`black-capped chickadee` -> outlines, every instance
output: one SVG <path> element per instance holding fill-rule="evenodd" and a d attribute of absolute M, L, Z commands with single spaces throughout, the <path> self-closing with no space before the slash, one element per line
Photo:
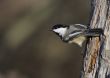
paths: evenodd
<path fill-rule="evenodd" d="M 96 28 L 92 29 L 87 28 L 87 26 L 80 24 L 68 25 L 56 24 L 58 25 L 54 25 L 52 28 L 52 31 L 56 33 L 61 39 L 62 40 L 65 42 L 71 43 L 75 43 L 79 45 L 80 46 L 82 46 L 82 44 L 86 39 L 86 37 L 99 37 L 103 32 L 104 31 L 100 28 Z"/>

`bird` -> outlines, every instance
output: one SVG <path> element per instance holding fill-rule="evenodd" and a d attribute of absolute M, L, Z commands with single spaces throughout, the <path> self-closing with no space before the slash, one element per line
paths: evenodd
<path fill-rule="evenodd" d="M 102 33 L 103 35 L 103 29 L 101 28 L 95 28 L 91 29 L 86 26 L 87 25 L 79 24 L 67 25 L 61 24 L 57 24 L 53 26 L 51 30 L 61 38 L 61 40 L 67 43 L 75 43 L 80 46 L 82 46 L 83 43 L 87 38 L 92 37 L 99 37 Z"/>

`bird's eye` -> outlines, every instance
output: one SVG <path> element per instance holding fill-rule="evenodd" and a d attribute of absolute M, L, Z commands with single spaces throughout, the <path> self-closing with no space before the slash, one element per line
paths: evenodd
<path fill-rule="evenodd" d="M 59 24 L 55 24 L 57 25 L 54 25 L 52 29 L 55 29 L 63 27 L 63 25 Z"/>

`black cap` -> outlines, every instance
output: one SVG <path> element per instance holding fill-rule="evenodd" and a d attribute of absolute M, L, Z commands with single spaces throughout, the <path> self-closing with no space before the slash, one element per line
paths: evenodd
<path fill-rule="evenodd" d="M 55 29 L 63 27 L 66 28 L 64 27 L 69 27 L 69 26 L 61 24 L 57 24 L 53 26 L 52 29 L 52 30 Z"/>

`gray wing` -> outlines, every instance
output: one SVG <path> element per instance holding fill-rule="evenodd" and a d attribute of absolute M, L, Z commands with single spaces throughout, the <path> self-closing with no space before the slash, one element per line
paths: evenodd
<path fill-rule="evenodd" d="M 68 30 L 63 38 L 64 41 L 67 41 L 76 37 L 83 35 L 87 29 L 88 28 L 84 25 L 80 24 L 73 24 L 75 25 L 70 25 L 70 26 Z"/>
<path fill-rule="evenodd" d="M 82 24 L 74 24 L 75 27 L 79 29 L 87 29 L 87 26 Z M 71 26 L 73 26 L 72 24 Z"/>
<path fill-rule="evenodd" d="M 75 30 L 70 32 L 70 31 L 66 33 L 64 37 L 63 36 L 63 40 L 67 41 L 80 36 L 83 35 L 84 35 L 85 31 L 85 29 L 83 30 Z"/>

